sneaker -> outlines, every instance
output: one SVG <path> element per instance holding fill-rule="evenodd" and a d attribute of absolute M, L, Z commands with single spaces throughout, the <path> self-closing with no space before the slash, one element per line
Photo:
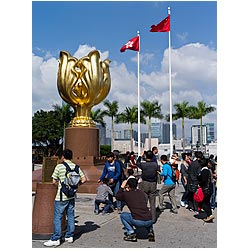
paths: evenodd
<path fill-rule="evenodd" d="M 188 206 L 185 208 L 192 212 L 195 210 L 191 207 Z"/>
<path fill-rule="evenodd" d="M 206 222 L 212 221 L 215 217 L 214 215 L 211 215 L 206 218 L 203 220 Z"/>
<path fill-rule="evenodd" d="M 65 241 L 69 243 L 73 243 L 73 237 L 70 237 L 66 238 L 65 236 Z"/>
<path fill-rule="evenodd" d="M 178 214 L 178 213 L 177 209 L 170 209 L 170 211 L 171 213 Z"/>
<path fill-rule="evenodd" d="M 188 204 L 185 204 L 185 208 L 188 208 Z"/>
<path fill-rule="evenodd" d="M 59 246 L 60 244 L 60 240 L 56 240 L 56 241 L 49 240 L 49 241 L 44 242 L 44 246 L 49 246 L 47 247 L 55 246 Z"/>
<path fill-rule="evenodd" d="M 184 201 L 180 201 L 180 205 L 183 207 L 185 207 L 185 205 L 186 205 Z"/>
<path fill-rule="evenodd" d="M 98 215 L 99 213 L 99 211 L 98 210 L 94 210 L 94 214 Z"/>
<path fill-rule="evenodd" d="M 148 241 L 151 242 L 155 242 L 155 238 L 154 233 L 153 231 L 150 231 L 148 235 Z"/>
<path fill-rule="evenodd" d="M 117 210 L 118 214 L 121 214 L 122 212 L 121 208 L 118 208 Z"/>
<path fill-rule="evenodd" d="M 138 242 L 137 241 L 137 239 L 136 234 L 132 233 L 134 234 L 129 234 L 123 237 L 125 238 L 122 238 L 126 241 Z"/>

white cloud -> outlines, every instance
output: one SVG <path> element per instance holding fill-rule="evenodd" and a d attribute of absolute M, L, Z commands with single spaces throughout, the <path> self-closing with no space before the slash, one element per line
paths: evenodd
<path fill-rule="evenodd" d="M 58 63 L 56 59 L 52 58 L 45 60 L 43 58 L 33 55 L 32 66 L 32 100 L 33 112 L 42 109 L 46 110 L 50 110 L 53 104 L 61 103 L 61 99 L 58 93 L 57 88 L 57 71 Z"/>
<path fill-rule="evenodd" d="M 198 101 L 203 100 L 210 105 L 217 105 L 217 55 L 216 51 L 202 44 L 197 43 L 195 44 L 188 44 L 180 48 L 171 50 L 172 54 L 172 104 L 186 100 L 192 105 L 196 105 Z M 51 109 L 53 104 L 62 102 L 57 90 L 57 79 L 58 61 L 56 58 L 44 59 L 33 54 L 33 73 L 32 77 L 33 91 L 33 112 L 42 109 Z M 169 94 L 168 59 L 168 50 L 165 49 L 161 63 L 162 67 L 157 71 L 147 72 L 141 63 L 140 84 L 141 101 L 146 100 L 157 100 L 162 106 L 162 112 L 164 115 L 169 113 Z M 124 63 L 118 63 L 111 59 L 110 69 L 111 77 L 111 90 L 106 99 L 112 101 L 117 100 L 119 104 L 119 112 L 123 111 L 126 106 L 130 106 L 137 105 L 137 72 L 130 72 Z M 79 58 L 85 56 L 92 50 L 97 48 L 81 44 L 73 56 Z M 213 112 L 205 117 L 204 122 L 212 122 L 216 123 L 217 112 Z M 155 57 L 153 54 L 140 55 L 147 63 L 147 70 L 151 59 Z M 190 128 L 188 124 L 198 124 L 199 121 L 192 121 L 188 120 L 186 128 L 186 135 L 190 135 Z M 101 61 L 109 57 L 109 51 L 100 52 L 101 56 Z M 180 121 L 176 121 L 179 136 L 181 135 L 180 130 Z M 103 108 L 103 103 L 93 108 Z"/>
<path fill-rule="evenodd" d="M 93 50 L 97 50 L 96 49 L 95 47 L 92 47 L 88 45 L 79 45 L 78 49 L 77 50 L 74 54 L 73 56 L 79 59 L 86 56 L 90 52 Z M 99 51 L 101 60 L 104 60 L 108 58 L 109 54 L 109 52 L 107 51 L 103 52 Z"/>

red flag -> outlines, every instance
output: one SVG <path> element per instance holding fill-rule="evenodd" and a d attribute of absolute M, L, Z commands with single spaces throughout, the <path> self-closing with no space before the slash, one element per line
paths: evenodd
<path fill-rule="evenodd" d="M 170 15 L 167 16 L 167 17 L 158 24 L 156 25 L 152 25 L 151 28 L 150 32 L 169 32 L 170 30 Z"/>
<path fill-rule="evenodd" d="M 137 36 L 133 38 L 128 41 L 120 50 L 120 52 L 124 52 L 127 48 L 128 49 L 136 51 L 139 51 L 139 36 Z"/>

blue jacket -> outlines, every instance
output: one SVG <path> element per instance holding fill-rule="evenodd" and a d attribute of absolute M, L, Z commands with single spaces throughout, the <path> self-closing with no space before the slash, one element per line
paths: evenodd
<path fill-rule="evenodd" d="M 161 171 L 160 176 L 164 176 L 164 185 L 172 185 L 176 184 L 172 181 L 171 176 L 172 178 L 172 167 L 167 163 L 165 163 L 162 167 L 162 173 Z"/>
<path fill-rule="evenodd" d="M 100 178 L 100 180 L 103 180 L 106 176 L 109 179 L 113 178 L 115 182 L 116 181 L 119 179 L 120 173 L 120 166 L 119 162 L 115 161 L 114 160 L 114 164 L 111 165 L 108 161 L 107 161 L 104 166 L 103 172 Z"/>

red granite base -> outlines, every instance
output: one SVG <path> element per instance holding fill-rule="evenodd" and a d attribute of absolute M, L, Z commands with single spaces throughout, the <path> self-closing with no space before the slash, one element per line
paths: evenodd
<path fill-rule="evenodd" d="M 37 183 L 36 187 L 36 191 L 35 198 L 33 206 L 32 223 L 32 234 L 43 235 L 48 235 L 53 234 L 54 227 L 53 223 L 54 215 L 54 202 L 57 190 L 56 186 L 50 183 Z M 64 215 L 62 222 L 62 230 L 66 229 L 65 228 L 65 217 Z"/>

